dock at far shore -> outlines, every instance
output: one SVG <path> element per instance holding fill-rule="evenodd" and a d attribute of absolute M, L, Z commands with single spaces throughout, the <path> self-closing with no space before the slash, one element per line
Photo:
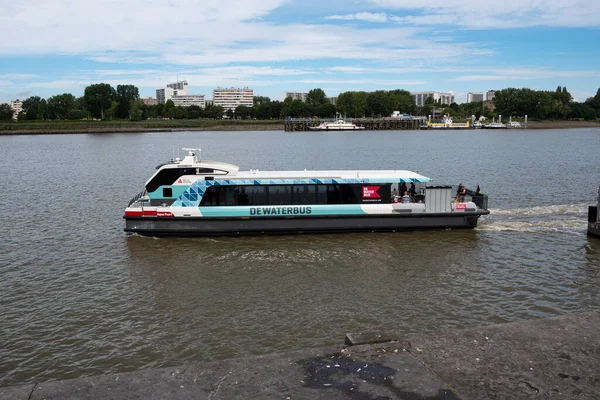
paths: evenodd
<path fill-rule="evenodd" d="M 394 118 L 389 117 L 387 118 L 349 118 L 344 121 L 353 124 L 365 130 L 417 130 L 427 123 L 427 117 Z M 301 131 L 308 131 L 316 127 L 325 122 L 336 121 L 333 119 L 293 118 L 295 119 L 288 119 L 284 121 L 284 131 L 288 132 Z"/>

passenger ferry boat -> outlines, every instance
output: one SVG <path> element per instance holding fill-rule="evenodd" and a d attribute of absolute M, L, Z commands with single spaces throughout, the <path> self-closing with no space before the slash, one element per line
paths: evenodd
<path fill-rule="evenodd" d="M 422 129 L 448 129 L 452 130 L 461 129 L 472 129 L 472 127 L 468 121 L 464 123 L 457 123 L 453 122 L 453 118 L 448 115 L 444 115 L 442 123 L 433 123 L 428 119 L 427 124 L 422 126 Z"/>
<path fill-rule="evenodd" d="M 600 207 L 600 187 L 598 193 L 597 204 L 593 206 L 589 206 L 588 217 L 588 235 L 600 237 L 600 211 L 599 213 Z"/>
<path fill-rule="evenodd" d="M 415 172 L 400 170 L 290 171 L 241 171 L 234 165 L 215 161 L 199 160 L 196 149 L 183 149 L 190 153 L 182 160 L 176 159 L 158 166 L 155 174 L 145 183 L 145 189 L 131 200 L 124 213 L 125 231 L 154 236 L 188 236 L 299 233 L 362 231 L 389 231 L 422 229 L 475 228 L 479 217 L 488 214 L 486 195 L 475 196 L 462 203 L 453 203 L 452 186 L 426 186 L 430 179 Z M 415 183 L 412 201 L 407 203 L 394 202 L 392 195 L 403 184 Z"/>
<path fill-rule="evenodd" d="M 317 131 L 338 131 L 359 130 L 364 130 L 365 128 L 354 124 L 350 122 L 347 122 L 342 119 L 340 119 L 333 122 L 324 122 L 319 125 L 315 127 L 309 127 L 310 130 Z"/>

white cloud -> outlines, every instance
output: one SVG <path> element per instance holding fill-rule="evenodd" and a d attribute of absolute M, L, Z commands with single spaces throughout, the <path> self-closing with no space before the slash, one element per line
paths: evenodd
<path fill-rule="evenodd" d="M 600 27 L 600 2 L 585 0 L 507 0 L 499 2 L 482 2 L 478 0 L 432 0 L 425 2 L 418 0 L 369 0 L 372 5 L 389 10 L 396 10 L 403 15 L 388 15 L 388 19 L 403 24 L 426 25 L 456 25 L 468 28 L 479 29 L 500 29 L 535 26 L 576 27 Z"/>
<path fill-rule="evenodd" d="M 26 80 L 39 77 L 39 75 L 31 74 L 12 73 L 8 73 L 6 74 L 0 74 L 0 79 L 13 80 Z"/>
<path fill-rule="evenodd" d="M 333 20 L 359 20 L 371 22 L 388 22 L 389 19 L 387 13 L 377 13 L 363 12 L 361 13 L 350 14 L 342 15 L 335 15 L 327 16 L 326 19 Z"/>
<path fill-rule="evenodd" d="M 554 70 L 543 68 L 533 68 L 527 69 L 523 68 L 517 69 L 509 69 L 482 69 L 467 71 L 464 72 L 479 72 L 475 74 L 459 76 L 454 79 L 456 81 L 496 81 L 519 80 L 545 79 L 558 78 L 571 78 L 600 77 L 600 70 Z"/>

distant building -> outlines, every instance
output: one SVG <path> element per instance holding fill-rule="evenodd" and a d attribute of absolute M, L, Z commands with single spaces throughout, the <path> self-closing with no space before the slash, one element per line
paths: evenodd
<path fill-rule="evenodd" d="M 337 96 L 328 96 L 327 99 L 329 100 L 332 105 L 336 105 L 337 101 Z"/>
<path fill-rule="evenodd" d="M 492 100 L 486 100 L 484 101 L 483 102 L 483 108 L 489 110 L 489 111 L 493 111 L 495 110 L 495 106 Z"/>
<path fill-rule="evenodd" d="M 483 100 L 483 93 L 479 92 L 469 92 L 467 95 L 467 103 L 478 102 L 484 101 Z"/>
<path fill-rule="evenodd" d="M 187 95 L 182 95 L 172 96 L 172 100 L 175 106 L 182 106 L 187 107 L 193 105 L 198 106 L 205 109 L 205 95 Z"/>
<path fill-rule="evenodd" d="M 15 120 L 19 119 L 18 118 L 19 113 L 23 112 L 22 111 L 22 108 L 23 102 L 18 99 L 14 101 L 11 101 L 10 106 L 13 112 L 13 114 L 12 118 Z"/>
<path fill-rule="evenodd" d="M 214 106 L 222 106 L 225 111 L 231 110 L 234 111 L 239 106 L 253 107 L 253 89 L 247 88 L 217 88 L 213 90 L 213 102 Z"/>
<path fill-rule="evenodd" d="M 142 101 L 145 105 L 150 106 L 152 106 L 158 104 L 157 100 L 156 98 L 148 97 L 147 98 L 143 98 Z"/>
<path fill-rule="evenodd" d="M 174 96 L 188 95 L 188 85 L 187 81 L 178 81 L 178 82 L 167 84 L 166 88 L 156 89 L 156 99 L 158 104 L 164 104 L 168 100 L 170 100 Z"/>
<path fill-rule="evenodd" d="M 304 102 L 306 102 L 308 92 L 287 92 L 287 91 L 283 93 L 283 97 L 285 101 L 286 98 L 290 98 L 293 100 L 300 100 Z"/>
<path fill-rule="evenodd" d="M 209 106 L 213 106 L 214 104 L 213 105 L 213 100 L 206 99 L 205 102 L 205 108 Z"/>
<path fill-rule="evenodd" d="M 431 92 L 415 92 L 411 93 L 412 96 L 415 102 L 416 106 L 420 107 L 424 106 L 427 99 L 431 97 L 434 101 L 444 105 L 448 105 L 454 103 L 454 95 L 451 93 L 444 93 L 429 91 Z"/>
<path fill-rule="evenodd" d="M 488 90 L 486 94 L 486 100 L 491 101 L 494 99 L 496 90 Z"/>

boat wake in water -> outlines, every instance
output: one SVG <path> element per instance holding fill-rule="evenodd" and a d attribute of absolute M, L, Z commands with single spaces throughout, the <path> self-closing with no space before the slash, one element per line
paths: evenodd
<path fill-rule="evenodd" d="M 508 209 L 491 209 L 489 216 L 481 219 L 477 230 L 484 231 L 506 231 L 529 232 L 553 232 L 582 235 L 586 235 L 587 221 L 587 204 L 583 203 L 579 204 L 557 205 L 538 206 Z"/>

